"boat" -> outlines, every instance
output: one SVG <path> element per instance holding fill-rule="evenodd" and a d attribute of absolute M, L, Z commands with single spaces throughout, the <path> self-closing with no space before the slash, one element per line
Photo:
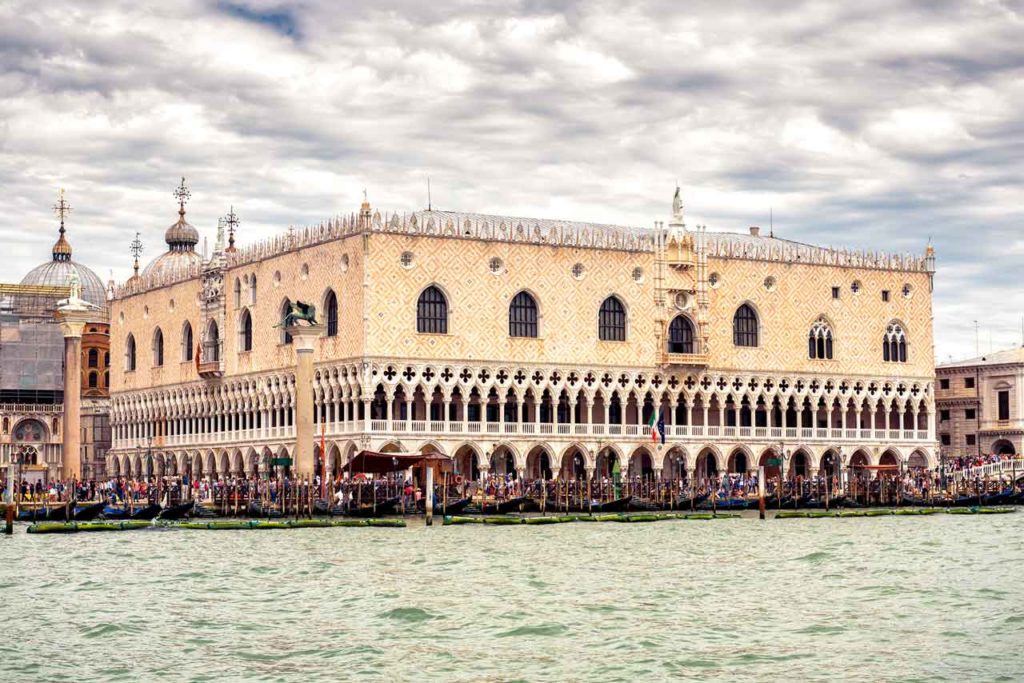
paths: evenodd
<path fill-rule="evenodd" d="M 155 519 L 162 509 L 160 505 L 155 503 L 151 503 L 134 511 L 128 516 L 132 520 L 148 521 Z"/>
<path fill-rule="evenodd" d="M 30 521 L 45 520 L 50 512 L 48 508 L 43 507 L 41 508 L 28 508 L 20 510 L 18 516 L 18 521 Z"/>
<path fill-rule="evenodd" d="M 918 496 L 913 496 L 906 493 L 903 493 L 901 497 L 900 505 L 904 506 L 921 507 L 928 507 L 931 505 L 925 499 Z"/>
<path fill-rule="evenodd" d="M 283 517 L 283 513 L 279 510 L 271 507 L 264 507 L 259 501 L 250 501 L 248 508 L 248 513 L 250 517 L 265 518 L 278 518 Z"/>
<path fill-rule="evenodd" d="M 470 496 L 465 498 L 448 501 L 447 506 L 439 502 L 435 502 L 433 506 L 433 515 L 456 515 L 460 514 L 469 506 L 472 501 Z"/>
<path fill-rule="evenodd" d="M 216 518 L 220 516 L 216 510 L 201 504 L 197 503 L 194 507 L 192 516 L 200 518 Z"/>
<path fill-rule="evenodd" d="M 395 514 L 397 506 L 401 501 L 401 496 L 395 496 L 375 503 L 365 504 L 360 505 L 354 503 L 349 506 L 346 515 L 365 518 L 391 514 Z"/>
<path fill-rule="evenodd" d="M 105 500 L 100 502 L 91 504 L 84 506 L 76 507 L 73 514 L 74 521 L 90 521 L 96 519 L 103 511 L 106 506 Z"/>
<path fill-rule="evenodd" d="M 327 501 L 323 499 L 316 499 L 313 503 L 313 514 L 320 516 L 340 516 L 345 514 L 345 508 L 341 505 L 337 505 L 329 506 Z"/>
<path fill-rule="evenodd" d="M 523 496 L 502 501 L 498 501 L 481 503 L 480 509 L 483 514 L 504 514 L 510 512 L 518 511 L 521 506 L 529 499 Z"/>
<path fill-rule="evenodd" d="M 50 508 L 46 519 L 49 521 L 70 521 L 74 513 L 75 503 L 73 502 L 63 504 Z"/>
<path fill-rule="evenodd" d="M 591 511 L 604 513 L 611 512 L 622 512 L 627 509 L 632 499 L 632 496 L 626 496 L 624 497 L 591 506 Z"/>
<path fill-rule="evenodd" d="M 165 520 L 179 520 L 187 518 L 192 514 L 195 504 L 193 500 L 190 500 L 162 509 L 156 519 Z"/>
<path fill-rule="evenodd" d="M 1005 505 L 1012 504 L 1016 496 L 1016 493 L 1013 488 L 1008 488 L 998 493 L 985 495 L 983 495 L 981 503 L 984 506 L 999 505 Z"/>
<path fill-rule="evenodd" d="M 665 504 L 641 498 L 633 498 L 629 503 L 628 508 L 630 511 L 653 512 L 665 509 Z"/>
<path fill-rule="evenodd" d="M 714 501 L 710 500 L 706 500 L 696 507 L 700 510 L 720 510 L 724 511 L 743 510 L 747 508 L 748 502 L 746 498 L 722 498 Z"/>
<path fill-rule="evenodd" d="M 677 510 L 687 510 L 694 509 L 708 498 L 708 494 L 699 494 L 699 495 L 684 497 L 677 497 L 673 504 L 673 508 Z"/>

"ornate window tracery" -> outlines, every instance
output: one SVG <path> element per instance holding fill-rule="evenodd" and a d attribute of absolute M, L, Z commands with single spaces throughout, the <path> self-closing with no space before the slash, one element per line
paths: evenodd
<path fill-rule="evenodd" d="M 695 352 L 694 337 L 695 337 L 693 324 L 687 316 L 683 315 L 677 315 L 670 324 L 668 338 L 668 352 L 679 354 L 691 354 Z"/>
<path fill-rule="evenodd" d="M 625 307 L 619 298 L 615 296 L 610 296 L 602 302 L 599 311 L 599 339 L 605 341 L 626 341 L 626 312 Z"/>
<path fill-rule="evenodd" d="M 757 347 L 759 344 L 759 339 L 758 320 L 757 315 L 751 306 L 747 304 L 743 304 L 736 311 L 733 322 L 734 342 L 735 346 L 750 347 Z"/>
<path fill-rule="evenodd" d="M 513 298 L 509 308 L 509 334 L 513 337 L 530 337 L 534 338 L 538 336 L 538 307 L 535 298 L 527 292 L 521 291 Z"/>
<path fill-rule="evenodd" d="M 810 359 L 827 360 L 833 359 L 833 334 L 830 326 L 827 320 L 822 317 L 817 320 L 810 328 L 808 339 L 808 353 Z"/>
<path fill-rule="evenodd" d="M 417 304 L 417 333 L 448 334 L 448 306 L 446 296 L 435 286 L 429 286 L 419 296 Z"/>

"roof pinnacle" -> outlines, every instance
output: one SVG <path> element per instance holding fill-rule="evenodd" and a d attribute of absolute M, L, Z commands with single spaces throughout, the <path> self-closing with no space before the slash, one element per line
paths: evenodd
<path fill-rule="evenodd" d="M 59 237 L 52 250 L 53 261 L 70 261 L 72 253 L 71 246 L 65 236 L 65 219 L 71 212 L 71 205 L 65 200 L 64 193 L 64 189 L 60 188 L 58 195 L 58 202 L 53 206 L 53 210 L 60 220 Z"/>

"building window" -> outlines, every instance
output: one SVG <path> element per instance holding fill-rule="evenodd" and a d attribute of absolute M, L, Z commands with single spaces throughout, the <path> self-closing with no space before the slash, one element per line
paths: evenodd
<path fill-rule="evenodd" d="M 103 386 L 105 387 L 109 387 L 109 373 L 108 371 L 104 371 L 103 376 Z"/>
<path fill-rule="evenodd" d="M 840 287 L 836 286 L 831 287 L 832 294 L 832 298 L 835 299 L 839 299 L 840 297 Z"/>
<path fill-rule="evenodd" d="M 133 335 L 129 334 L 126 340 L 125 361 L 125 370 L 128 372 L 133 372 L 136 368 L 136 343 Z"/>
<path fill-rule="evenodd" d="M 220 358 L 220 348 L 219 329 L 216 321 L 210 320 L 207 330 L 206 340 L 205 340 L 203 358 L 204 362 L 219 362 Z"/>
<path fill-rule="evenodd" d="M 153 354 L 153 365 L 159 367 L 163 365 L 164 357 L 164 343 L 162 331 L 159 327 L 154 331 L 152 352 Z"/>
<path fill-rule="evenodd" d="M 98 388 L 98 372 L 90 372 L 88 376 L 88 388 Z"/>
<path fill-rule="evenodd" d="M 950 379 L 946 378 L 944 379 L 940 379 L 939 382 L 939 388 L 944 390 L 948 390 L 950 385 L 948 380 Z"/>
<path fill-rule="evenodd" d="M 972 446 L 976 445 L 976 435 L 972 434 L 968 434 L 965 438 L 966 444 L 968 446 Z"/>
<path fill-rule="evenodd" d="M 585 273 L 585 269 L 582 263 L 575 263 L 572 267 L 571 271 L 574 278 L 578 280 L 582 280 Z"/>
<path fill-rule="evenodd" d="M 448 334 L 448 309 L 446 297 L 436 286 L 430 286 L 420 294 L 417 304 L 417 333 Z"/>
<path fill-rule="evenodd" d="M 969 409 L 965 409 L 964 414 L 965 419 L 970 420 L 976 419 L 976 409 L 967 408 Z"/>
<path fill-rule="evenodd" d="M 249 309 L 243 310 L 240 318 L 239 333 L 240 337 L 239 342 L 239 347 L 242 352 L 247 352 L 252 350 L 253 346 L 253 332 L 252 317 Z"/>
<path fill-rule="evenodd" d="M 325 300 L 325 306 L 326 326 L 325 335 L 329 337 L 337 336 L 338 332 L 338 303 L 336 294 L 332 290 L 328 290 Z"/>
<path fill-rule="evenodd" d="M 501 275 L 504 271 L 504 265 L 502 259 L 498 257 L 492 257 L 489 262 L 489 270 L 492 274 L 497 275 Z"/>
<path fill-rule="evenodd" d="M 823 318 L 819 318 L 810 329 L 808 340 L 808 353 L 810 359 L 833 359 L 833 340 L 832 331 L 827 321 Z"/>
<path fill-rule="evenodd" d="M 946 409 L 944 410 L 940 410 L 940 421 L 950 421 L 950 410 Z"/>
<path fill-rule="evenodd" d="M 678 315 L 672 321 L 669 327 L 668 342 L 668 353 L 679 354 L 690 354 L 694 353 L 694 330 L 692 322 L 685 315 Z"/>
<path fill-rule="evenodd" d="M 283 322 L 291 309 L 291 300 L 287 298 L 282 302 L 279 319 Z M 281 327 L 281 332 L 280 343 L 286 345 L 292 344 L 293 339 L 292 337 L 283 324 Z"/>
<path fill-rule="evenodd" d="M 538 308 L 535 300 L 528 292 L 520 292 L 513 299 L 509 308 L 509 334 L 513 337 L 538 337 Z"/>
<path fill-rule="evenodd" d="M 942 446 L 947 446 L 951 445 L 951 438 L 949 434 L 941 434 L 940 437 Z"/>
<path fill-rule="evenodd" d="M 90 348 L 88 352 L 88 368 L 94 368 L 98 367 L 98 351 L 94 348 Z"/>
<path fill-rule="evenodd" d="M 626 341 L 626 308 L 616 296 L 610 296 L 603 301 L 599 310 L 599 339 L 605 341 Z"/>
<path fill-rule="evenodd" d="M 406 251 L 401 254 L 400 259 L 400 263 L 402 267 L 407 269 L 411 268 L 414 264 L 414 256 L 412 252 Z"/>
<path fill-rule="evenodd" d="M 240 279 L 236 278 L 234 284 L 234 305 L 237 310 L 241 305 L 241 283 Z"/>
<path fill-rule="evenodd" d="M 193 351 L 194 347 L 193 340 L 193 332 L 190 322 L 186 321 L 183 323 L 182 334 L 182 352 L 181 356 L 183 362 L 187 362 L 193 360 Z"/>
<path fill-rule="evenodd" d="M 964 380 L 964 387 L 968 389 L 973 389 L 975 386 L 975 378 L 971 377 L 966 377 Z"/>
<path fill-rule="evenodd" d="M 903 363 L 907 362 L 907 351 L 906 336 L 902 326 L 898 323 L 893 322 L 888 325 L 883 340 L 883 361 L 888 362 L 896 362 Z"/>
<path fill-rule="evenodd" d="M 743 304 L 737 310 L 734 316 L 733 324 L 734 330 L 734 343 L 737 346 L 748 347 L 758 347 L 758 321 L 757 316 L 752 307 L 747 304 Z"/>
<path fill-rule="evenodd" d="M 888 290 L 882 290 L 881 293 L 881 298 L 883 302 L 889 302 L 890 300 L 890 291 Z"/>
<path fill-rule="evenodd" d="M 249 291 L 250 305 L 255 305 L 256 301 L 257 285 L 257 279 L 254 273 L 251 277 L 249 284 Z"/>
<path fill-rule="evenodd" d="M 634 282 L 641 283 L 643 282 L 644 273 L 642 267 L 635 267 L 632 272 L 632 278 Z"/>
<path fill-rule="evenodd" d="M 1009 391 L 1003 390 L 998 392 L 998 420 L 1005 421 L 1010 419 L 1010 404 L 1009 400 L 1010 398 Z"/>
<path fill-rule="evenodd" d="M 104 352 L 104 356 L 103 367 L 107 369 L 110 365 L 109 352 Z"/>
<path fill-rule="evenodd" d="M 862 289 L 862 285 L 859 280 L 855 280 L 851 285 L 851 291 L 854 295 L 858 295 Z"/>

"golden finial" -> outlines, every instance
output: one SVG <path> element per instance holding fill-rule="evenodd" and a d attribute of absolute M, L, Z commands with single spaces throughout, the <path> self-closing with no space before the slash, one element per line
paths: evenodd
<path fill-rule="evenodd" d="M 174 190 L 173 194 L 179 201 L 179 215 L 184 216 L 185 212 L 184 207 L 191 195 L 189 190 L 185 182 L 185 177 L 183 176 L 179 187 Z"/>

